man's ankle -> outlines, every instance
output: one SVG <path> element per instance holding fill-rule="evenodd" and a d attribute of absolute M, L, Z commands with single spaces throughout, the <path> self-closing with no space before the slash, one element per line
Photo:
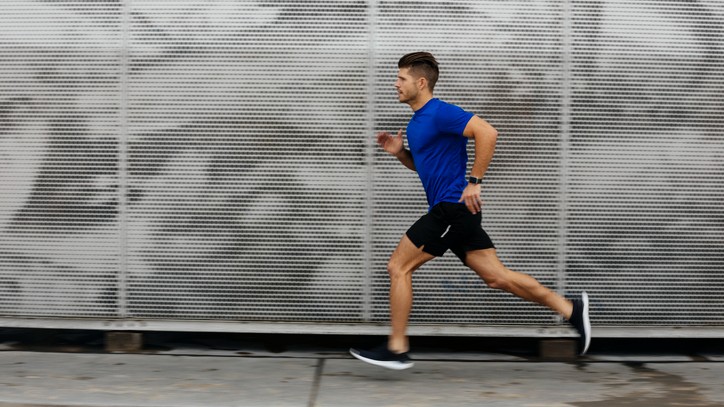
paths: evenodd
<path fill-rule="evenodd" d="M 569 299 L 565 299 L 567 303 L 564 309 L 560 314 L 566 321 L 570 321 L 571 317 L 573 316 L 574 306 L 573 301 Z"/>
<path fill-rule="evenodd" d="M 405 353 L 409 351 L 409 345 L 405 344 L 401 344 L 398 342 L 390 340 L 388 343 L 388 349 L 392 352 L 398 354 Z"/>

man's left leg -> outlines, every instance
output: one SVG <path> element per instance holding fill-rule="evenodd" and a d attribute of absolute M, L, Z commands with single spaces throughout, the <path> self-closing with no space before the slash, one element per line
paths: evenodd
<path fill-rule="evenodd" d="M 466 253 L 465 264 L 479 275 L 489 287 L 509 292 L 519 297 L 545 306 L 555 311 L 565 319 L 569 319 L 572 313 L 572 302 L 540 284 L 536 279 L 526 274 L 514 271 L 505 267 L 499 259 L 495 248 L 480 250 L 474 250 Z"/>
<path fill-rule="evenodd" d="M 536 279 L 526 274 L 514 271 L 505 267 L 499 259 L 495 249 L 489 249 L 466 251 L 464 263 L 478 274 L 489 287 L 506 291 L 526 300 L 538 303 L 551 309 L 559 314 L 574 326 L 581 336 L 581 355 L 587 351 L 590 340 L 590 323 L 588 319 L 588 299 L 586 293 L 583 293 L 583 299 L 572 301 L 563 297 L 539 283 Z"/>

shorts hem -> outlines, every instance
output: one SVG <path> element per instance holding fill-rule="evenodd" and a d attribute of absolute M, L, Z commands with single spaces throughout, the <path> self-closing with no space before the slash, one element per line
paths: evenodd
<path fill-rule="evenodd" d="M 436 257 L 441 257 L 447 251 L 446 247 L 444 251 L 440 252 L 440 249 L 436 250 L 433 248 L 431 248 L 423 242 L 418 242 L 408 233 L 404 234 L 408 237 L 413 244 L 414 245 L 419 249 L 421 248 L 422 251 Z"/>

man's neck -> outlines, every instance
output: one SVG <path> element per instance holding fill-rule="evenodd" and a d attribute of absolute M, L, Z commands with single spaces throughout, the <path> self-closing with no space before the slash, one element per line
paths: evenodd
<path fill-rule="evenodd" d="M 425 95 L 417 98 L 409 103 L 408 103 L 414 112 L 415 111 L 419 110 L 433 98 L 432 94 L 427 94 Z"/>

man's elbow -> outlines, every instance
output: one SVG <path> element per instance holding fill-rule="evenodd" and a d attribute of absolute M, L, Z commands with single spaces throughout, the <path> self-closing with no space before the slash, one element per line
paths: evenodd
<path fill-rule="evenodd" d="M 488 137 L 494 141 L 497 140 L 498 132 L 496 129 L 491 126 L 489 130 L 488 129 L 489 134 Z"/>

